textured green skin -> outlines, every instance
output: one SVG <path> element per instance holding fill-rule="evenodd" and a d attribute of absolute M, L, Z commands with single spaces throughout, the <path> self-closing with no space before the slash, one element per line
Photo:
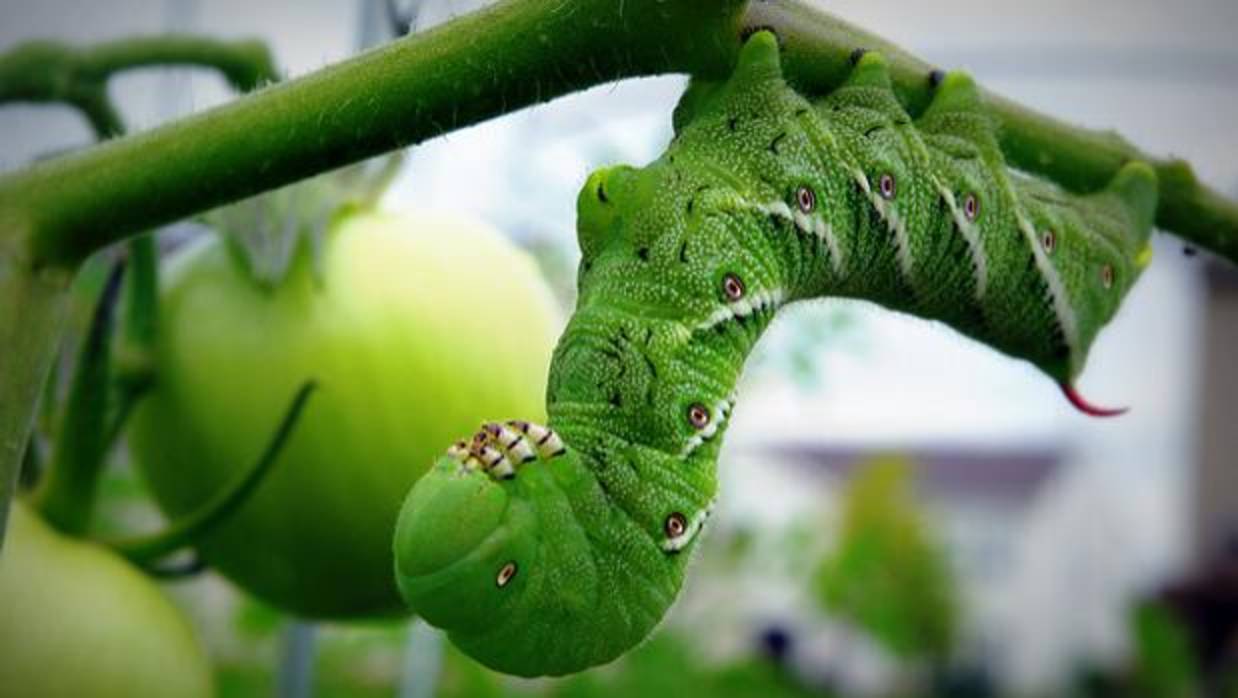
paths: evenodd
<path fill-rule="evenodd" d="M 1106 192 L 1082 198 L 1007 170 L 974 86 L 964 74 L 947 75 L 931 108 L 914 124 L 892 94 L 883 59 L 871 54 L 860 58 L 849 84 L 814 104 L 787 87 L 781 79 L 776 39 L 760 32 L 747 42 L 736 73 L 724 84 L 694 84 L 676 111 L 676 138 L 664 156 L 647 167 L 602 169 L 590 178 L 578 200 L 581 262 L 578 305 L 555 353 L 547 396 L 550 421 L 567 452 L 520 466 L 515 477 L 504 481 L 448 455 L 413 488 L 403 508 L 395 539 L 397 581 L 411 608 L 450 635 L 465 652 L 495 669 L 522 675 L 563 674 L 610 661 L 651 633 L 677 594 L 699 527 L 691 526 L 679 553 L 666 552 L 668 516 L 704 523 L 715 494 L 717 454 L 741 365 L 781 304 L 827 295 L 860 297 L 946 323 L 1011 355 L 1031 361 L 1062 382 L 1080 371 L 1089 345 L 1138 274 L 1155 207 L 1155 176 L 1144 165 L 1129 165 Z M 960 207 L 969 193 L 981 202 L 973 230 L 983 247 L 986 293 L 977 295 L 976 256 L 960 229 L 967 220 Z M 884 173 L 896 177 L 895 213 L 864 191 L 856 172 L 863 172 L 874 193 Z M 694 403 L 710 408 L 712 437 L 690 448 L 700 434 L 688 417 Z M 1053 268 L 1074 329 L 1063 329 L 1043 266 Z M 743 302 L 768 301 L 749 313 L 723 294 L 728 273 L 743 280 Z M 797 225 L 794 215 L 802 186 L 812 187 L 817 207 Z M 505 586 L 495 576 L 510 561 L 520 566 Z M 886 222 L 895 214 L 907 224 L 901 239 Z M 1038 247 L 1047 229 L 1056 233 L 1051 254 Z M 1113 282 L 1107 289 L 1100 269 L 1112 268 Z"/>

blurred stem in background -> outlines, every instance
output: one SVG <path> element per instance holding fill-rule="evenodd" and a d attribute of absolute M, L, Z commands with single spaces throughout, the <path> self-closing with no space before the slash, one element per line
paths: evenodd
<path fill-rule="evenodd" d="M 21 44 L 0 57 L 0 103 L 59 103 L 71 105 L 81 112 L 101 140 L 121 135 L 124 130 L 122 119 L 109 98 L 107 88 L 109 79 L 118 72 L 145 67 L 183 65 L 215 68 L 238 91 L 248 91 L 276 77 L 272 56 L 265 45 L 257 39 L 231 42 L 186 35 L 164 35 L 124 39 L 83 48 L 52 41 L 32 41 Z"/>
<path fill-rule="evenodd" d="M 69 272 L 92 252 L 129 235 L 579 89 L 621 78 L 677 71 L 715 79 L 726 75 L 744 35 L 757 27 L 776 30 L 783 44 L 786 76 L 796 87 L 812 95 L 827 92 L 845 80 L 855 48 L 880 51 L 889 57 L 896 89 L 912 114 L 921 112 L 931 96 L 930 66 L 886 41 L 812 7 L 807 0 L 722 0 L 710 4 L 685 0 L 509 0 L 423 33 L 402 39 L 285 84 L 153 130 L 39 165 L 0 179 L 0 289 L 7 305 L 30 297 L 26 306 L 0 305 L 0 336 L 18 355 L 0 368 L 0 510 L 11 495 L 38 388 L 45 374 L 59 324 L 57 312 Z M 1079 191 L 1098 190 L 1130 159 L 1151 162 L 1162 179 L 1158 224 L 1194 243 L 1238 261 L 1238 206 L 1198 183 L 1187 163 L 1148 157 L 1114 133 L 1077 129 L 994 96 L 990 104 L 1001 127 L 1003 149 L 1014 166 L 1041 174 Z M 32 87 L 19 76 L 38 71 L 31 58 L 47 48 L 37 45 L 16 56 L 0 56 L 0 72 L 26 91 Z M 110 51 L 82 54 L 111 71 L 145 56 L 113 47 Z M 65 97 L 91 107 L 91 99 L 70 91 Z"/>
<path fill-rule="evenodd" d="M 444 648 L 442 632 L 432 627 L 421 618 L 414 618 L 409 625 L 404 664 L 397 698 L 434 698 L 440 673 L 442 669 Z"/>
<path fill-rule="evenodd" d="M 911 463 L 898 457 L 867 462 L 851 479 L 844 494 L 841 530 L 836 548 L 820 562 L 813 581 L 817 601 L 825 609 L 849 620 L 910 666 L 922 661 L 934 668 L 944 667 L 958 638 L 959 608 L 955 583 L 945 551 L 930 528 L 930 520 L 916 496 Z"/>
<path fill-rule="evenodd" d="M 39 398 L 58 346 L 68 301 L 67 292 L 72 276 L 71 271 L 53 269 L 34 271 L 21 267 L 0 240 L 0 347 L 4 348 L 0 361 L 0 549 L 2 549 L 8 509 L 17 486 L 18 472 L 32 429 Z"/>
<path fill-rule="evenodd" d="M 308 698 L 313 692 L 314 661 L 317 629 L 314 623 L 299 621 L 294 621 L 286 628 L 283 642 L 284 648 L 276 683 L 276 697 L 281 698 Z"/>
<path fill-rule="evenodd" d="M 107 432 L 108 444 L 115 443 L 130 413 L 141 397 L 153 385 L 158 316 L 158 257 L 154 232 L 130 239 L 128 243 L 128 267 L 123 288 L 121 325 L 112 347 L 112 379 L 116 389 L 113 407 L 107 415 L 108 423 Z"/>
<path fill-rule="evenodd" d="M 98 300 L 85 338 L 76 361 L 69 391 L 57 429 L 48 473 L 36 494 L 37 507 L 48 522 L 65 534 L 80 537 L 87 532 L 93 511 L 98 481 L 109 450 L 107 413 L 111 388 L 111 340 L 116 304 L 124 271 L 123 261 L 113 265 Z"/>

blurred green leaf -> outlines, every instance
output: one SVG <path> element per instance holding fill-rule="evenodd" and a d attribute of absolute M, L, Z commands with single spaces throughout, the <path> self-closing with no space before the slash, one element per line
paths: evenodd
<path fill-rule="evenodd" d="M 816 575 L 817 598 L 824 607 L 864 629 L 895 655 L 905 658 L 943 659 L 949 652 L 955 639 L 957 601 L 945 554 L 932 536 L 913 494 L 910 464 L 897 458 L 872 462 L 859 470 L 845 491 L 842 527 L 837 548 L 821 562 Z"/>
<path fill-rule="evenodd" d="M 286 616 L 279 611 L 259 601 L 254 597 L 245 595 L 236 610 L 233 621 L 234 626 L 239 635 L 257 639 L 275 636 L 286 621 Z"/>
<path fill-rule="evenodd" d="M 1135 695 L 1148 698 L 1188 698 L 1197 695 L 1199 671 L 1192 648 L 1189 630 L 1164 606 L 1154 603 L 1146 603 L 1135 607 L 1130 621 L 1134 644 L 1135 658 L 1132 680 Z"/>

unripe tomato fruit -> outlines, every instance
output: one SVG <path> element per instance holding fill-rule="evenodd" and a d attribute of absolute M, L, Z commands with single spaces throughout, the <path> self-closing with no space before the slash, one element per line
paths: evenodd
<path fill-rule="evenodd" d="M 30 698 L 207 698 L 213 694 L 209 663 L 188 622 L 152 581 L 113 552 L 101 546 L 61 535 L 18 502 L 11 509 L 6 539 L 0 554 L 0 695 Z"/>
<path fill-rule="evenodd" d="M 172 517 L 194 510 L 260 454 L 300 384 L 313 378 L 318 386 L 278 461 L 253 496 L 236 515 L 205 538 L 199 548 L 206 561 L 238 585 L 278 608 L 310 618 L 352 618 L 405 612 L 394 584 L 390 540 L 401 501 L 412 484 L 448 446 L 489 420 L 543 415 L 546 374 L 559 323 L 552 297 L 533 260 L 497 232 L 481 224 L 446 217 L 358 211 L 339 217 L 327 234 L 317 275 L 307 253 L 295 262 L 284 282 L 272 291 L 255 284 L 218 239 L 203 240 L 166 265 L 161 301 L 155 389 L 135 413 L 129 434 L 132 451 L 161 508 Z"/>

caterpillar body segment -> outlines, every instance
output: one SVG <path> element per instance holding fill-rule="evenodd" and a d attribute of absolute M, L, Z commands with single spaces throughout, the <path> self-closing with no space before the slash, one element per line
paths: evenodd
<path fill-rule="evenodd" d="M 736 406 L 735 387 L 746 358 L 781 306 L 800 300 L 832 295 L 862 298 L 948 324 L 958 331 L 1041 368 L 1082 408 L 1087 404 L 1070 388 L 1099 329 L 1111 318 L 1144 264 L 1156 199 L 1156 178 L 1146 165 L 1130 163 L 1105 190 L 1083 197 L 1007 168 L 980 94 L 965 74 L 940 74 L 932 106 L 914 120 L 893 95 L 885 62 L 878 54 L 860 55 L 848 83 L 821 99 L 809 100 L 783 83 L 774 36 L 758 32 L 748 41 L 729 81 L 692 84 L 675 113 L 675 138 L 662 157 L 644 168 L 612 167 L 592 174 L 578 197 L 579 274 L 577 306 L 554 354 L 547 391 L 548 425 L 512 422 L 490 426 L 454 446 L 408 494 L 395 537 L 396 580 L 410 607 L 488 667 L 525 676 L 569 673 L 611 661 L 651 633 L 678 593 L 689 558 L 714 508 L 718 451 Z"/>

